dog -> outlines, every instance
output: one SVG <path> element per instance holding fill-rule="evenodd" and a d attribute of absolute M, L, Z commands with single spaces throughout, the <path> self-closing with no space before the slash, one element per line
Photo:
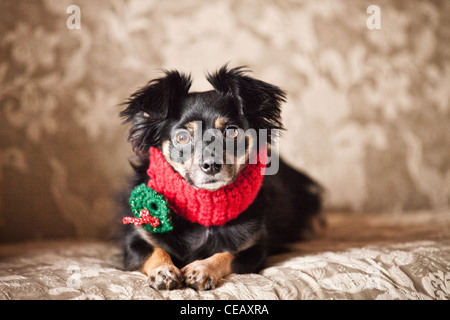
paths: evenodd
<path fill-rule="evenodd" d="M 173 212 L 170 218 L 173 229 L 165 233 L 149 232 L 138 224 L 122 224 L 122 237 L 124 268 L 128 270 L 139 270 L 148 276 L 148 285 L 158 290 L 171 290 L 185 286 L 200 290 L 214 289 L 222 278 L 232 273 L 256 273 L 264 268 L 268 255 L 279 252 L 288 243 L 301 240 L 313 232 L 318 221 L 323 224 L 321 212 L 322 196 L 322 187 L 307 175 L 294 169 L 281 159 L 277 162 L 277 174 L 264 175 L 261 184 L 257 176 L 241 177 L 260 163 L 250 165 L 251 152 L 265 151 L 267 156 L 265 169 L 269 167 L 277 155 L 272 148 L 280 130 L 284 130 L 281 118 L 281 105 L 286 99 L 285 91 L 276 86 L 253 78 L 245 67 L 230 68 L 226 64 L 214 73 L 207 73 L 207 79 L 214 90 L 203 92 L 189 92 L 192 83 L 191 76 L 174 70 L 164 72 L 163 76 L 151 81 L 128 98 L 120 115 L 130 127 L 128 140 L 137 156 L 135 160 L 130 162 L 135 172 L 121 199 L 121 218 L 129 217 L 131 211 L 129 198 L 134 187 L 152 182 L 149 174 L 153 159 L 149 154 L 159 155 L 159 160 L 172 171 L 183 188 L 208 195 L 220 192 L 229 206 L 233 206 L 233 200 L 227 198 L 227 190 L 231 190 L 239 179 L 251 184 L 252 194 L 243 196 L 238 188 L 238 198 L 243 202 L 252 200 L 250 204 L 244 203 L 242 212 L 236 211 L 230 220 L 195 220 L 196 208 L 191 213 L 194 217 L 178 212 L 168 203 Z M 204 205 L 203 200 L 194 199 L 193 195 L 183 198 L 185 207 L 195 203 L 199 206 Z M 264 132 L 267 139 L 261 143 L 260 135 L 246 136 L 245 131 Z M 213 130 L 208 141 L 197 137 L 209 130 Z M 173 178 L 160 178 L 163 184 Z M 170 197 L 176 197 L 184 191 L 178 191 Z M 213 140 L 216 148 L 210 151 Z M 221 217 L 229 213 L 221 211 Z M 235 147 L 240 142 L 240 151 Z"/>

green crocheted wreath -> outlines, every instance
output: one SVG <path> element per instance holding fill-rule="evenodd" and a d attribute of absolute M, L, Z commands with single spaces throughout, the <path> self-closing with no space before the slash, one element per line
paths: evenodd
<path fill-rule="evenodd" d="M 170 211 L 167 201 L 164 196 L 160 194 L 151 188 L 147 187 L 144 183 L 136 187 L 135 187 L 131 194 L 129 201 L 133 214 L 135 218 L 124 218 L 123 223 L 133 223 L 136 225 L 141 226 L 146 230 L 153 233 L 164 233 L 172 230 L 173 228 Z"/>

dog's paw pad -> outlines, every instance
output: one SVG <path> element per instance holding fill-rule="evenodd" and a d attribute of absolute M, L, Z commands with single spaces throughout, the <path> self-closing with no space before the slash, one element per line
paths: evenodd
<path fill-rule="evenodd" d="M 205 266 L 200 264 L 192 263 L 182 269 L 184 276 L 184 281 L 187 286 L 192 288 L 196 290 L 207 290 L 214 289 L 217 284 L 217 279 L 212 271 Z"/>
<path fill-rule="evenodd" d="M 180 288 L 182 287 L 183 278 L 180 270 L 172 265 L 164 265 L 159 267 L 152 270 L 148 276 L 148 284 L 153 288 L 159 290 L 170 290 Z"/>

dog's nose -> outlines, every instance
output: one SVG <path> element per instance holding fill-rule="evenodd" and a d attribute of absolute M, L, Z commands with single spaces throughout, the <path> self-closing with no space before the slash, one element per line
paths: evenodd
<path fill-rule="evenodd" d="M 214 161 L 214 158 L 210 158 L 203 161 L 204 162 L 200 165 L 202 170 L 202 171 L 208 174 L 213 175 L 220 171 L 223 165 Z"/>

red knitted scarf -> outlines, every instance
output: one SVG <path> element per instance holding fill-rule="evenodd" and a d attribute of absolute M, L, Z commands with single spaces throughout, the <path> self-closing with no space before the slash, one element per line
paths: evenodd
<path fill-rule="evenodd" d="M 254 200 L 262 184 L 263 175 L 267 162 L 266 150 L 261 151 L 256 164 L 248 164 L 241 172 L 233 183 L 225 186 L 215 191 L 210 191 L 203 189 L 198 189 L 188 184 L 186 180 L 173 170 L 169 164 L 165 159 L 161 151 L 152 147 L 150 150 L 150 164 L 147 173 L 150 178 L 147 186 L 153 189 L 164 196 L 167 200 L 173 212 L 188 220 L 205 226 L 218 225 L 223 225 L 227 222 L 235 218 L 246 209 L 247 209 Z"/>

